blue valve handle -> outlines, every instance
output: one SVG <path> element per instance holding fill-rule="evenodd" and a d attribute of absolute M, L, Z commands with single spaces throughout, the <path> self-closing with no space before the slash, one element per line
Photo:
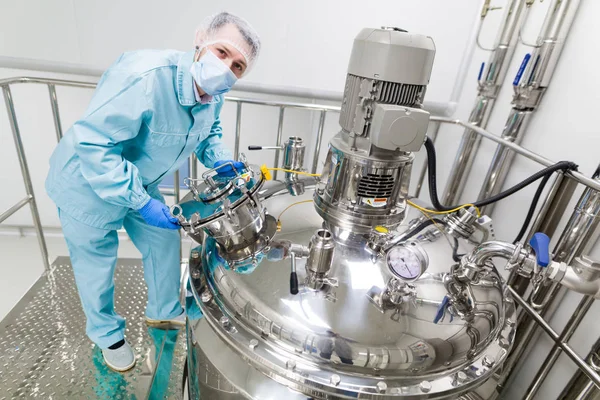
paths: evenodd
<path fill-rule="evenodd" d="M 542 267 L 547 267 L 550 262 L 550 253 L 549 249 L 550 239 L 546 234 L 539 232 L 534 234 L 529 243 L 535 253 L 536 257 L 537 264 Z"/>
<path fill-rule="evenodd" d="M 482 62 L 479 72 L 478 77 L 478 81 L 480 81 L 484 70 L 485 64 L 485 62 Z"/>
<path fill-rule="evenodd" d="M 513 86 L 518 86 L 519 83 L 526 67 L 531 57 L 531 54 L 527 53 L 524 58 L 520 66 L 515 78 L 513 82 Z"/>
<path fill-rule="evenodd" d="M 441 303 L 438 307 L 436 314 L 433 321 L 436 324 L 441 320 L 445 312 L 446 308 L 450 305 L 450 301 L 448 296 L 444 296 L 444 297 Z M 452 315 L 451 317 L 451 322 L 452 320 Z"/>

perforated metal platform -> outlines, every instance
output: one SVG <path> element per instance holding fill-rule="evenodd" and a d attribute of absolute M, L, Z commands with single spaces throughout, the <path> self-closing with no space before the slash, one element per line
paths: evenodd
<path fill-rule="evenodd" d="M 42 276 L 0 324 L 0 399 L 27 398 L 56 399 L 182 399 L 182 379 L 186 353 L 185 329 L 175 330 L 170 327 L 148 327 L 143 319 L 147 295 L 140 259 L 119 259 L 115 277 L 115 295 L 116 311 L 127 320 L 126 337 L 136 352 L 137 362 L 135 369 L 123 374 L 114 372 L 105 366 L 100 350 L 85 335 L 85 318 L 80 303 L 69 259 L 61 256 L 53 264 L 50 271 Z"/>

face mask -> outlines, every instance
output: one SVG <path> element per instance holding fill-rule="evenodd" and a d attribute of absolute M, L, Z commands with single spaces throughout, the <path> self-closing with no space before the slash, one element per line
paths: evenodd
<path fill-rule="evenodd" d="M 197 61 L 192 64 L 190 71 L 196 83 L 206 93 L 211 96 L 222 94 L 228 92 L 236 82 L 237 78 L 227 65 L 207 48 L 205 54 Z"/>

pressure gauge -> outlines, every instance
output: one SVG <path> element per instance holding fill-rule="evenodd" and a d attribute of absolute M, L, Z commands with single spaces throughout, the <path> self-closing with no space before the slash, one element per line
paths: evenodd
<path fill-rule="evenodd" d="M 389 270 L 395 276 L 405 281 L 413 281 L 419 278 L 427 269 L 429 261 L 427 254 L 417 243 L 412 242 L 396 246 L 391 248 L 387 253 L 386 259 Z"/>

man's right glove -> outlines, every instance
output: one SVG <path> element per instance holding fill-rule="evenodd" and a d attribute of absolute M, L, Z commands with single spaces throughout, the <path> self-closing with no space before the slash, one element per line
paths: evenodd
<path fill-rule="evenodd" d="M 156 227 L 175 230 L 180 228 L 177 219 L 171 215 L 169 208 L 163 203 L 155 199 L 151 198 L 150 201 L 138 210 L 145 222 L 150 225 Z"/>
<path fill-rule="evenodd" d="M 220 160 L 215 162 L 213 167 L 216 168 L 224 164 L 229 164 L 217 169 L 218 175 L 222 177 L 232 177 L 236 176 L 234 169 L 236 170 L 238 174 L 244 172 L 244 165 L 242 162 L 231 160 Z M 233 167 L 232 166 L 233 163 Z"/>

